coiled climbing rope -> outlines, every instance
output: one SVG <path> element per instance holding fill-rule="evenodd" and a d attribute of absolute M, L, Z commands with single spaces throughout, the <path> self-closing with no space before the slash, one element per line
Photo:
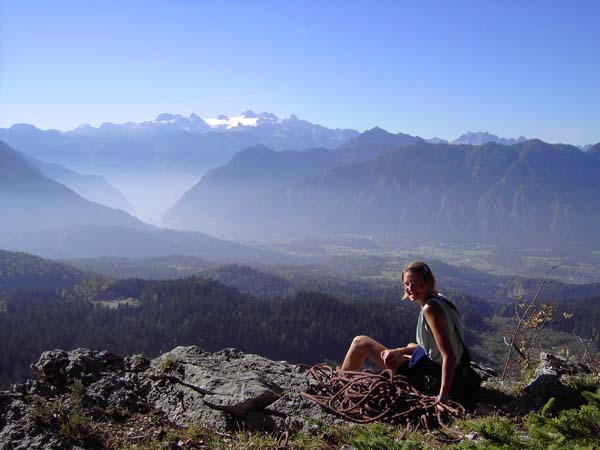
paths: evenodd
<path fill-rule="evenodd" d="M 377 421 L 406 426 L 404 436 L 412 426 L 421 426 L 429 432 L 441 429 L 448 435 L 457 440 L 463 437 L 462 433 L 450 427 L 450 423 L 456 419 L 465 418 L 465 408 L 458 403 L 450 400 L 438 402 L 436 397 L 423 394 L 411 385 L 405 377 L 393 374 L 389 369 L 376 373 L 365 371 L 344 371 L 336 370 L 325 364 L 319 364 L 308 368 L 306 376 L 313 381 L 310 392 L 301 392 L 302 396 L 317 404 L 326 410 L 346 420 L 363 424 Z"/>

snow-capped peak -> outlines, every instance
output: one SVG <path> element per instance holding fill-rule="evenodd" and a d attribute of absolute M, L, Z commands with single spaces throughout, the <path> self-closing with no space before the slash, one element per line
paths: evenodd
<path fill-rule="evenodd" d="M 248 110 L 243 113 L 242 112 L 242 116 L 246 117 L 247 118 L 258 118 L 259 116 L 251 110 Z"/>
<path fill-rule="evenodd" d="M 167 113 L 164 113 L 160 114 L 156 117 L 155 122 L 169 123 L 173 123 L 176 119 L 180 118 L 183 116 Z"/>
<path fill-rule="evenodd" d="M 223 115 L 220 115 L 216 118 L 207 118 L 203 120 L 212 128 L 225 129 L 234 128 L 240 126 L 251 127 L 255 127 L 260 124 L 268 122 L 273 123 L 278 123 L 280 120 L 273 113 L 264 112 L 257 114 L 251 110 L 247 110 L 240 115 L 231 117 Z"/>
<path fill-rule="evenodd" d="M 234 116 L 220 115 L 216 117 L 204 119 L 194 113 L 187 116 L 180 114 L 162 113 L 157 115 L 155 119 L 141 122 L 129 122 L 120 124 L 104 123 L 97 128 L 88 126 L 83 126 L 66 133 L 75 134 L 93 134 L 100 133 L 113 135 L 131 133 L 138 134 L 169 133 L 179 131 L 184 131 L 194 133 L 202 133 L 212 130 L 217 131 L 240 130 L 259 127 L 267 129 L 281 127 L 288 129 L 301 130 L 312 133 L 328 132 L 326 128 L 300 119 L 294 114 L 284 118 L 278 118 L 275 114 L 268 112 L 256 113 L 252 110 L 247 110 L 239 115 Z M 332 130 L 338 132 L 344 130 Z"/>

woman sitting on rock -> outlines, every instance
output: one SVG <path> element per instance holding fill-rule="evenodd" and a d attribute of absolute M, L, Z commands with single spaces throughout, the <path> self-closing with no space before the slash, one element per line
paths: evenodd
<path fill-rule="evenodd" d="M 435 290 L 435 278 L 430 268 L 424 262 L 416 261 L 406 266 L 401 273 L 405 292 L 403 298 L 419 304 L 421 309 L 417 324 L 416 337 L 417 343 L 410 343 L 404 347 L 389 349 L 369 336 L 358 336 L 354 338 L 346 355 L 341 369 L 346 371 L 359 370 L 363 365 L 366 357 L 382 369 L 390 369 L 395 373 L 406 376 L 413 385 L 419 389 L 435 393 L 439 384 L 438 402 L 446 400 L 450 394 L 455 380 L 455 371 L 460 363 L 468 364 L 470 359 L 464 345 L 463 324 L 453 304 Z"/>

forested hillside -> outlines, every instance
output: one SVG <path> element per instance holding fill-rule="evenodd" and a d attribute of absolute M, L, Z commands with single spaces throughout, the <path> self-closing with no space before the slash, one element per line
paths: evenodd
<path fill-rule="evenodd" d="M 80 270 L 52 260 L 42 258 L 26 253 L 0 250 L 0 294 L 19 289 L 60 289 L 70 287 L 84 280 L 93 276 L 90 272 L 84 270 Z"/>
<path fill-rule="evenodd" d="M 419 309 L 408 301 L 401 301 L 403 290 L 395 277 L 369 277 L 369 267 L 379 272 L 381 261 L 368 259 L 345 274 L 320 266 L 250 266 L 235 264 L 216 266 L 205 260 L 181 256 L 145 259 L 94 259 L 69 262 L 80 266 L 81 270 L 23 253 L 0 252 L 0 278 L 4 295 L 0 298 L 0 383 L 5 384 L 28 377 L 30 364 L 46 349 L 86 347 L 109 350 L 121 354 L 141 352 L 153 356 L 178 345 L 197 345 L 211 351 L 231 347 L 297 363 L 313 363 L 325 360 L 341 361 L 353 335 L 369 334 L 389 346 L 398 346 L 414 340 L 414 326 Z M 438 278 L 438 286 L 458 307 L 467 328 L 467 339 L 477 359 L 498 368 L 507 348 L 504 342 L 514 324 L 516 299 L 531 299 L 541 280 L 492 276 L 473 270 L 431 261 Z M 552 319 L 544 324 L 543 338 L 535 345 L 579 353 L 587 346 L 589 352 L 594 352 L 600 340 L 600 301 L 597 284 L 571 285 L 548 280 L 540 300 L 554 307 Z M 89 269 L 97 270 L 105 275 L 136 274 L 175 279 L 155 280 L 129 278 L 95 277 Z M 187 278 L 175 277 L 196 274 Z"/>
<path fill-rule="evenodd" d="M 113 281 L 98 279 L 82 283 L 72 290 L 22 293 L 5 298 L 0 317 L 0 376 L 4 383 L 27 376 L 29 366 L 44 349 L 86 347 L 109 350 L 121 354 L 141 352 L 152 356 L 178 345 L 197 345 L 208 350 L 235 347 L 276 359 L 284 359 L 294 362 L 313 363 L 329 359 L 341 360 L 353 336 L 361 334 L 373 335 L 390 346 L 414 340 L 414 329 L 418 308 L 408 302 L 345 301 L 317 292 L 302 292 L 291 298 L 258 299 L 210 279 L 189 278 L 180 280 L 162 281 L 127 280 Z M 456 299 L 460 308 L 472 299 L 466 297 Z M 479 317 L 466 320 L 476 325 L 482 321 Z M 111 297 L 115 300 L 114 309 L 106 306 Z M 124 302 L 118 305 L 122 299 L 134 299 L 138 302 Z M 104 302 L 92 301 L 101 297 Z"/>
<path fill-rule="evenodd" d="M 291 296 L 271 295 L 287 287 L 281 278 L 239 266 L 225 266 L 214 273 L 228 282 L 254 290 L 264 298 L 250 295 L 211 279 L 194 277 L 176 280 L 150 281 L 137 279 L 115 280 L 96 278 L 80 283 L 72 289 L 37 291 L 22 291 L 5 295 L 0 305 L 0 378 L 3 384 L 28 377 L 30 364 L 46 349 L 86 347 L 110 350 L 119 354 L 141 353 L 156 355 L 178 345 L 196 345 L 212 351 L 227 347 L 235 347 L 275 359 L 284 359 L 296 363 L 313 363 L 325 360 L 341 361 L 353 336 L 363 334 L 374 336 L 387 346 L 398 346 L 413 341 L 418 307 L 407 301 L 399 301 L 399 291 L 384 289 L 363 289 L 358 300 L 345 300 L 320 292 L 300 291 Z M 467 327 L 467 340 L 477 359 L 496 366 L 500 365 L 499 352 L 505 350 L 502 340 L 513 313 L 511 304 L 494 311 L 490 303 L 470 295 L 449 290 L 448 295 L 458 306 Z M 552 327 L 564 331 L 567 338 L 573 330 L 578 336 L 591 337 L 597 345 L 599 340 L 597 311 L 600 299 L 559 304 Z M 338 285 L 330 288 L 346 298 L 356 298 L 352 293 L 359 285 Z M 572 344 L 579 347 L 579 342 L 572 336 Z M 561 312 L 573 314 L 568 320 Z"/>

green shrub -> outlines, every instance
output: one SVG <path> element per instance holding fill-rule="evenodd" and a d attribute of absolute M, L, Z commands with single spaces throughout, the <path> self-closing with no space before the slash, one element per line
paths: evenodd
<path fill-rule="evenodd" d="M 167 356 L 161 361 L 159 366 L 158 368 L 161 375 L 165 375 L 170 371 L 174 369 L 177 363 L 177 362 L 174 358 Z"/>
<path fill-rule="evenodd" d="M 519 434 L 516 429 L 517 423 L 510 418 L 493 416 L 480 419 L 469 422 L 465 425 L 478 432 L 486 440 L 476 444 L 476 448 L 495 449 L 523 449 L 529 447 L 519 438 Z M 466 442 L 460 447 L 465 448 L 475 448 L 475 444 Z"/>
<path fill-rule="evenodd" d="M 65 438 L 75 442 L 82 442 L 90 438 L 92 434 L 91 423 L 91 418 L 85 414 L 78 405 L 69 409 L 59 401 L 49 401 L 40 397 L 34 397 L 32 400 L 32 406 L 29 415 L 30 420 L 37 426 L 57 429 L 60 435 Z"/>

